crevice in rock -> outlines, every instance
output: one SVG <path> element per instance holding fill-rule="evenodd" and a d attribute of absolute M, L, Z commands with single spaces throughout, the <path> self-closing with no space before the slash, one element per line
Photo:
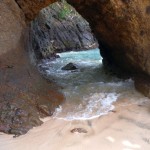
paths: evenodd
<path fill-rule="evenodd" d="M 15 1 L 19 8 L 23 11 L 21 6 L 18 2 L 18 0 L 15 0 Z"/>

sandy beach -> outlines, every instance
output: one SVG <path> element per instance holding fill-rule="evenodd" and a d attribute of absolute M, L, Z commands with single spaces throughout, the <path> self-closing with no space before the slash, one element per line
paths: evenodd
<path fill-rule="evenodd" d="M 150 148 L 150 101 L 148 100 L 141 102 L 129 103 L 127 99 L 122 99 L 115 103 L 115 109 L 107 115 L 102 116 L 98 118 L 92 120 L 80 121 L 66 121 L 61 119 L 53 118 L 45 118 L 44 121 L 45 123 L 40 126 L 35 128 L 31 130 L 25 135 L 15 138 L 12 137 L 12 135 L 0 134 L 0 150 L 101 150 L 145 150 L 149 150 Z"/>

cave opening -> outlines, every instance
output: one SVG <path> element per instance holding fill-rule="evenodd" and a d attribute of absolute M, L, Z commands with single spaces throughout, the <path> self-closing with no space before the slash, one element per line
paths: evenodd
<path fill-rule="evenodd" d="M 74 51 L 79 51 L 93 49 L 98 48 L 98 42 L 92 32 L 89 24 L 74 8 L 65 1 L 61 2 L 56 2 L 41 10 L 39 14 L 31 24 L 31 28 L 30 37 L 32 45 L 32 49 L 35 53 L 37 58 L 41 59 L 42 58 L 50 58 L 55 57 L 55 54 L 59 52 Z"/>
<path fill-rule="evenodd" d="M 25 29 L 26 24 L 24 20 L 31 21 L 42 7 L 56 0 L 44 0 L 40 1 L 34 0 L 7 0 L 0 3 L 1 20 L 0 27 L 1 31 L 0 42 L 0 108 L 0 131 L 11 135 L 6 135 L 1 132 L 0 139 L 1 150 L 11 149 L 20 150 L 54 149 L 58 150 L 63 149 L 98 149 L 101 147 L 104 149 L 112 149 L 112 143 L 114 149 L 121 147 L 124 149 L 136 148 L 149 149 L 149 109 L 150 100 L 137 92 L 134 87 L 134 81 L 129 78 L 121 79 L 116 76 L 114 71 L 108 70 L 103 65 L 95 37 L 91 35 L 91 31 L 86 21 L 81 20 L 77 12 L 72 11 L 68 5 L 64 7 L 60 3 L 51 10 L 43 10 L 31 24 L 30 33 L 30 39 L 28 44 L 28 35 L 29 31 Z M 122 67 L 128 66 L 132 70 L 130 65 L 137 66 L 140 71 L 145 70 L 148 74 L 149 70 L 149 39 L 148 37 L 149 24 L 148 13 L 145 18 L 144 7 L 150 3 L 143 2 L 135 3 L 135 1 L 113 1 L 77 0 L 67 0 L 72 4 L 88 19 L 99 40 L 104 51 L 108 52 L 109 56 L 113 58 L 111 62 L 118 63 Z M 36 54 L 31 56 L 35 62 L 41 74 L 37 70 L 29 60 L 28 50 Z M 149 93 L 145 89 L 150 87 L 149 84 L 138 84 L 144 93 Z M 72 22 L 73 18 L 77 20 L 76 28 L 72 27 Z M 66 64 L 72 67 L 72 70 L 66 68 Z M 143 26 L 142 31 L 140 30 L 143 23 L 146 27 Z M 59 7 L 58 14 L 55 13 Z M 133 43 L 132 39 L 138 41 Z M 75 17 L 70 16 L 71 12 Z M 137 35 L 133 37 L 133 32 Z M 27 134 L 20 137 L 16 136 Z M 140 21 L 136 21 L 139 17 Z M 148 80 L 143 81 L 148 83 Z M 66 26 L 66 19 L 68 22 Z M 99 116 L 106 115 L 103 117 Z"/>
<path fill-rule="evenodd" d="M 31 28 L 31 32 L 32 48 L 35 53 L 36 58 L 41 61 L 38 61 L 38 68 L 41 73 L 50 81 L 56 82 L 60 86 L 62 87 L 61 91 L 62 91 L 66 99 L 64 103 L 57 108 L 54 113 L 53 117 L 66 119 L 67 120 L 82 120 L 91 119 L 106 114 L 114 109 L 113 103 L 120 99 L 125 99 L 126 95 L 130 96 L 130 98 L 135 100 L 138 97 L 143 97 L 135 91 L 134 87 L 134 83 L 132 79 L 125 77 L 124 79 L 117 77 L 115 73 L 103 66 L 102 59 L 98 46 L 98 42 L 92 32 L 88 22 L 70 5 L 65 1 L 61 2 L 57 2 L 43 9 L 32 23 Z"/>

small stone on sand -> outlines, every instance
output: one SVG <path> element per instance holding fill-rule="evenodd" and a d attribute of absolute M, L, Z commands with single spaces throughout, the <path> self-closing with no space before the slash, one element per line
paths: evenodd
<path fill-rule="evenodd" d="M 87 133 L 88 131 L 82 128 L 75 128 L 71 130 L 71 133 Z"/>

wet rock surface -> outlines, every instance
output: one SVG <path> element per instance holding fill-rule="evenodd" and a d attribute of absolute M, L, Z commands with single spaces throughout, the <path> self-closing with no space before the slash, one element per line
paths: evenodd
<path fill-rule="evenodd" d="M 37 126 L 42 124 L 42 121 L 40 121 L 36 114 L 36 111 L 33 111 L 33 106 L 29 103 L 28 105 L 27 102 L 26 101 L 22 101 L 23 104 L 28 106 L 29 110 L 27 111 L 23 110 L 22 107 L 23 106 L 15 106 L 17 103 L 14 102 L 14 104 L 5 102 L 5 104 L 1 102 L 1 105 L 0 110 L 1 108 L 0 117 L 1 123 L 0 128 L 0 132 L 3 132 L 11 134 L 19 135 L 27 133 L 27 131 L 33 127 L 33 126 Z"/>
<path fill-rule="evenodd" d="M 78 69 L 75 64 L 71 63 L 67 64 L 66 66 L 62 67 L 62 70 L 74 70 Z"/>
<path fill-rule="evenodd" d="M 47 7 L 40 11 L 40 12 L 36 19 L 32 22 L 30 36 L 31 34 L 31 39 L 33 51 L 37 54 L 37 57 L 42 57 L 46 58 L 51 57 L 54 53 L 75 50 L 73 51 L 82 50 L 96 48 L 98 47 L 98 44 L 95 38 L 92 33 L 89 25 L 87 21 L 79 15 L 73 7 L 67 3 L 57 2 Z"/>

